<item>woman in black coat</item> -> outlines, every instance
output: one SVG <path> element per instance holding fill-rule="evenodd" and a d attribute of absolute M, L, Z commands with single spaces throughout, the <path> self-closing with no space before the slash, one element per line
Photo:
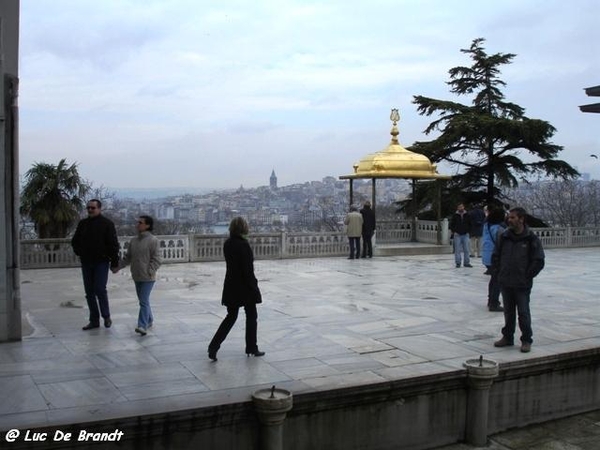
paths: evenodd
<path fill-rule="evenodd" d="M 246 317 L 246 326 L 245 335 L 247 356 L 253 355 L 257 357 L 266 354 L 258 350 L 257 343 L 257 313 L 256 304 L 261 303 L 262 299 L 257 280 L 254 273 L 254 259 L 252 250 L 247 240 L 249 229 L 247 222 L 241 217 L 236 217 L 231 222 L 229 226 L 230 237 L 225 241 L 223 249 L 226 262 L 226 272 L 222 296 L 222 304 L 227 307 L 227 314 L 218 329 L 208 347 L 208 355 L 211 360 L 217 361 L 217 352 L 236 321 L 240 307 L 244 306 Z"/>

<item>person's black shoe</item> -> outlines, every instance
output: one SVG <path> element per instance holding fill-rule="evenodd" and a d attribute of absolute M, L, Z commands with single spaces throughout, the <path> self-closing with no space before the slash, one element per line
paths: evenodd
<path fill-rule="evenodd" d="M 472 268 L 473 266 L 470 264 L 464 264 L 464 267 L 468 268 Z"/>
<path fill-rule="evenodd" d="M 503 312 L 504 310 L 504 308 L 502 306 L 498 305 L 494 306 L 490 306 L 489 309 L 490 312 Z"/>
<path fill-rule="evenodd" d="M 251 354 L 252 355 L 256 357 L 260 357 L 265 355 L 265 353 L 264 351 L 260 351 L 257 349 L 256 351 L 252 352 L 246 352 L 248 358 Z"/>
<path fill-rule="evenodd" d="M 487 270 L 482 274 L 487 275 L 491 275 L 491 273 L 489 269 Z"/>
<path fill-rule="evenodd" d="M 99 324 L 94 324 L 90 322 L 85 326 L 81 328 L 85 331 L 97 328 L 99 328 Z"/>
<path fill-rule="evenodd" d="M 104 325 L 106 328 L 110 328 L 112 324 L 112 321 L 110 317 L 104 319 Z"/>
<path fill-rule="evenodd" d="M 208 357 L 213 361 L 217 361 L 217 351 L 215 350 L 210 350 L 209 348 L 208 353 Z"/>

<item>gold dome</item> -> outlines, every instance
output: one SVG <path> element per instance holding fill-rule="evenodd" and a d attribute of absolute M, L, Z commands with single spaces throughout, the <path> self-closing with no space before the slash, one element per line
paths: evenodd
<path fill-rule="evenodd" d="M 399 115 L 397 109 L 393 109 L 390 118 L 393 122 L 393 126 L 391 132 L 392 138 L 390 144 L 383 150 L 379 152 L 367 155 L 354 165 L 354 174 L 339 178 L 399 178 L 422 179 L 449 178 L 448 177 L 437 173 L 436 166 L 424 155 L 409 151 L 400 145 L 398 138 L 399 132 L 397 126 Z"/>

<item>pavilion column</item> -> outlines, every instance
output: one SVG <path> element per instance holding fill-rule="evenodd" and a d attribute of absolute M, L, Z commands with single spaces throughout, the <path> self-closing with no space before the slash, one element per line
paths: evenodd
<path fill-rule="evenodd" d="M 417 213 L 416 190 L 416 179 L 412 178 L 412 197 L 411 202 L 412 208 L 412 217 L 411 238 L 411 242 L 417 242 Z"/>
<path fill-rule="evenodd" d="M 437 230 L 437 236 L 436 234 L 437 245 L 441 245 L 443 241 L 442 238 L 442 228 L 441 205 L 441 190 L 442 180 L 435 180 L 436 188 L 436 208 Z"/>
<path fill-rule="evenodd" d="M 349 206 L 352 206 L 353 204 L 353 180 L 351 177 L 349 180 L 350 184 L 349 185 Z"/>
<path fill-rule="evenodd" d="M 371 202 L 372 206 L 372 211 L 373 209 L 374 214 L 376 214 L 376 179 L 374 178 L 372 178 L 372 198 Z"/>

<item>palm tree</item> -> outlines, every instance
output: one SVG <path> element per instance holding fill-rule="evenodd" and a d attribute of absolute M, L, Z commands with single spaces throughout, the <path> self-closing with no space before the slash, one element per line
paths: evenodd
<path fill-rule="evenodd" d="M 25 185 L 21 193 L 21 202 L 20 211 L 23 216 L 28 216 L 34 223 L 36 232 L 39 238 L 65 238 L 78 220 L 84 204 L 84 197 L 90 188 L 87 182 L 79 176 L 76 162 L 68 166 L 66 159 L 61 159 L 57 166 L 46 163 L 35 163 L 25 174 Z"/>

